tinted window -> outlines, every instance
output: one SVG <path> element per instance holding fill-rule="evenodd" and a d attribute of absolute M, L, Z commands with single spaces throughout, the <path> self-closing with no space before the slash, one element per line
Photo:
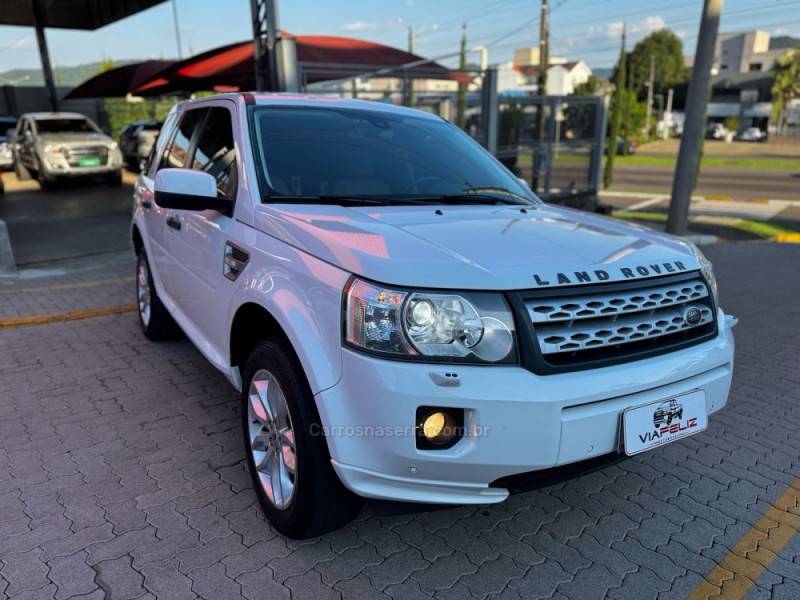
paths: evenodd
<path fill-rule="evenodd" d="M 260 164 L 270 195 L 313 196 L 379 197 L 387 201 L 470 193 L 501 194 L 515 200 L 527 202 L 536 199 L 522 183 L 458 128 L 440 119 L 382 111 L 329 108 L 259 107 L 253 111 L 256 146 L 260 154 Z"/>
<path fill-rule="evenodd" d="M 184 112 L 177 131 L 169 147 L 160 164 L 160 168 L 179 168 L 184 166 L 194 131 L 205 112 L 203 109 L 195 109 Z"/>
<path fill-rule="evenodd" d="M 209 173 L 216 179 L 218 194 L 223 197 L 232 199 L 235 195 L 236 185 L 236 158 L 230 112 L 226 108 L 212 107 L 198 140 L 192 164 L 193 169 Z"/>
<path fill-rule="evenodd" d="M 145 166 L 144 173 L 149 173 L 152 164 L 156 156 L 161 157 L 167 142 L 170 138 L 172 134 L 172 130 L 175 120 L 175 115 L 171 114 L 166 119 L 163 128 L 152 147 Z"/>
<path fill-rule="evenodd" d="M 61 119 L 36 119 L 36 128 L 39 134 L 64 133 L 97 133 L 98 131 L 88 119 L 82 118 L 65 118 Z"/>

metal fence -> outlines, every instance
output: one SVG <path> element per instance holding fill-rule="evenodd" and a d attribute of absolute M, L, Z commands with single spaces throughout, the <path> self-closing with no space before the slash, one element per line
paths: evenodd
<path fill-rule="evenodd" d="M 543 200 L 585 207 L 596 202 L 605 134 L 605 108 L 601 98 L 569 96 L 499 98 L 496 157 L 525 181 Z"/>
<path fill-rule="evenodd" d="M 537 96 L 518 94 L 498 94 L 496 72 L 490 68 L 475 79 L 481 83 L 478 93 L 474 92 L 467 97 L 464 130 L 482 144 L 519 177 L 524 178 L 538 195 L 546 201 L 593 210 L 597 209 L 607 122 L 607 109 L 603 98 L 575 96 Z M 452 106 L 445 113 L 437 103 L 427 108 L 449 119 L 456 112 Z"/>

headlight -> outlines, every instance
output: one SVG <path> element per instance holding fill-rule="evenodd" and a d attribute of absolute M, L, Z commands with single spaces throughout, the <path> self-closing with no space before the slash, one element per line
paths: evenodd
<path fill-rule="evenodd" d="M 118 145 L 117 143 L 113 141 L 108 144 L 108 149 L 113 151 L 113 150 L 117 149 Z"/>
<path fill-rule="evenodd" d="M 43 152 L 46 154 L 57 154 L 61 152 L 61 147 L 57 145 L 50 144 L 46 144 L 43 148 Z"/>
<path fill-rule="evenodd" d="M 344 326 L 346 343 L 365 351 L 381 355 L 400 358 L 437 361 L 493 363 L 507 363 L 517 361 L 513 317 L 504 297 L 500 294 L 481 292 L 459 293 L 431 292 L 385 288 L 353 277 L 347 288 Z"/>
<path fill-rule="evenodd" d="M 719 305 L 718 300 L 718 292 L 717 283 L 713 269 L 713 265 L 705 256 L 702 252 L 694 243 L 686 241 L 686 243 L 701 266 L 701 271 L 707 282 L 710 287 L 715 307 Z"/>

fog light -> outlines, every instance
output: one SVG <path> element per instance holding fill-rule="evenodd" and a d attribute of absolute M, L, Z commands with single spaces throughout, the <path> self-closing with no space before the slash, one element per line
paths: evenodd
<path fill-rule="evenodd" d="M 442 435 L 447 423 L 447 416 L 441 412 L 435 412 L 426 417 L 423 423 L 423 434 L 425 438 L 431 441 L 438 439 Z"/>
<path fill-rule="evenodd" d="M 464 414 L 462 409 L 458 409 L 431 407 L 419 407 L 417 411 L 416 427 L 417 431 L 417 449 L 444 449 L 452 447 L 463 435 Z"/>

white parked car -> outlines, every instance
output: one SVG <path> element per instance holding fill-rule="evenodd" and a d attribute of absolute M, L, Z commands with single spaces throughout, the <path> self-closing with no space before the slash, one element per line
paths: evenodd
<path fill-rule="evenodd" d="M 765 136 L 761 129 L 757 127 L 748 127 L 739 134 L 739 140 L 744 141 L 754 141 L 758 142 L 763 140 Z"/>
<path fill-rule="evenodd" d="M 603 217 L 545 205 L 519 180 L 459 129 L 434 115 L 378 102 L 243 93 L 180 103 L 169 116 L 135 192 L 132 238 L 138 258 L 137 294 L 141 327 L 150 339 L 162 339 L 178 326 L 241 393 L 242 428 L 249 470 L 262 508 L 276 529 L 291 537 L 313 536 L 346 523 L 358 510 L 361 497 L 432 503 L 497 503 L 508 497 L 508 477 L 606 455 L 636 454 L 700 431 L 727 400 L 733 368 L 733 320 L 719 308 L 713 269 L 697 248 L 679 239 Z"/>

